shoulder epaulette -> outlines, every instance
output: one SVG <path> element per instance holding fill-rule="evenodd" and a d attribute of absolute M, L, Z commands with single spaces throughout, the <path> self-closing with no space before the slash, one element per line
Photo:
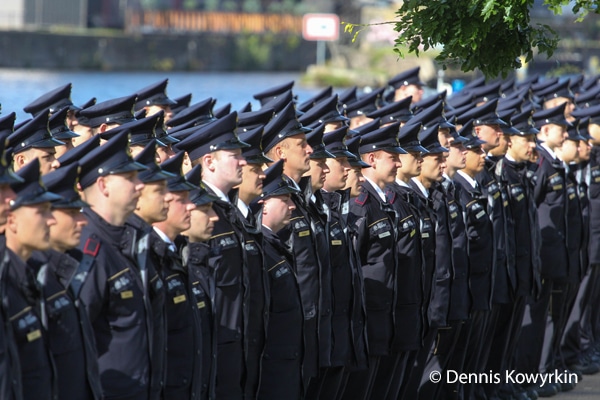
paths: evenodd
<path fill-rule="evenodd" d="M 86 242 L 83 249 L 83 254 L 88 255 L 94 257 L 96 257 L 99 251 L 100 245 L 100 241 L 99 241 L 92 237 L 89 237 L 86 241 Z"/>
<path fill-rule="evenodd" d="M 390 204 L 394 204 L 394 203 L 396 199 L 396 192 L 392 190 L 388 189 L 387 189 L 385 194 L 387 199 Z"/>
<path fill-rule="evenodd" d="M 356 197 L 355 202 L 357 204 L 364 206 L 369 196 L 369 193 L 366 191 L 362 191 L 358 197 Z"/>

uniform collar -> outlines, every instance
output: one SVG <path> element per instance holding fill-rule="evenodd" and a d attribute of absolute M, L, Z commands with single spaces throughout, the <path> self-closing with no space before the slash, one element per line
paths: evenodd
<path fill-rule="evenodd" d="M 429 196 L 429 192 L 416 177 L 410 178 L 419 189 L 425 198 L 428 198 Z"/>
<path fill-rule="evenodd" d="M 220 199 L 225 202 L 230 203 L 230 199 L 218 188 L 214 185 L 209 182 L 205 181 L 202 182 L 207 186 L 213 191 L 215 195 L 219 197 L 219 199 Z"/>
<path fill-rule="evenodd" d="M 398 185 L 404 187 L 410 188 L 410 185 L 402 180 L 397 178 L 395 179 L 397 180 L 395 180 Z"/>
<path fill-rule="evenodd" d="M 170 238 L 158 228 L 154 226 L 153 227 L 153 228 L 156 233 L 168 246 L 169 250 L 176 252 L 176 247 L 174 243 L 170 240 Z"/>
<path fill-rule="evenodd" d="M 557 158 L 556 153 L 548 147 L 546 143 L 541 143 L 540 146 L 544 148 L 553 159 L 554 160 L 558 159 Z"/>
<path fill-rule="evenodd" d="M 368 177 L 364 176 L 366 182 L 367 182 L 372 186 L 375 191 L 379 196 L 383 202 L 387 202 L 387 199 L 385 194 L 381 188 L 370 179 Z"/>
<path fill-rule="evenodd" d="M 245 218 L 247 218 L 250 212 L 249 206 L 245 204 L 242 200 L 238 198 L 237 201 L 237 206 L 239 210 L 244 217 Z"/>
<path fill-rule="evenodd" d="M 472 178 L 462 171 L 458 169 L 457 173 L 467 182 L 471 185 L 473 189 L 477 189 L 477 182 Z"/>

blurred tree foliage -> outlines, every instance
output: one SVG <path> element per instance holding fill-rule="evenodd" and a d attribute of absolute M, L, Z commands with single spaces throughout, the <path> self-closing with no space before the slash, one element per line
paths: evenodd
<path fill-rule="evenodd" d="M 487 77 L 505 76 L 516 68 L 520 68 L 523 56 L 525 62 L 529 62 L 536 52 L 550 57 L 558 46 L 559 36 L 550 26 L 543 24 L 532 24 L 530 18 L 534 0 L 406 0 L 396 12 L 397 20 L 383 23 L 393 24 L 398 35 L 394 45 L 394 51 L 402 57 L 408 52 L 416 55 L 435 47 L 440 53 L 434 58 L 445 68 L 450 65 L 459 65 L 462 71 L 466 72 L 478 69 Z M 556 15 L 561 14 L 564 7 L 569 7 L 579 22 L 590 12 L 597 13 L 600 0 L 544 0 L 543 4 Z M 354 38 L 369 25 L 345 23 L 345 32 L 354 34 Z"/>

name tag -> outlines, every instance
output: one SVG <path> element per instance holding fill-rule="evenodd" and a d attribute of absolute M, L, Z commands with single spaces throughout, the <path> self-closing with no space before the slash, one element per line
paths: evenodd
<path fill-rule="evenodd" d="M 416 233 L 416 229 L 413 229 L 410 234 L 411 239 Z"/>
<path fill-rule="evenodd" d="M 310 231 L 308 230 L 303 231 L 299 232 L 299 237 L 303 237 L 308 236 L 310 235 Z"/>
<path fill-rule="evenodd" d="M 485 215 L 485 211 L 480 211 L 480 212 L 476 214 L 476 218 L 479 219 Z"/>
<path fill-rule="evenodd" d="M 503 203 L 503 207 L 508 207 L 508 203 L 509 205 L 508 201 L 504 201 Z"/>
<path fill-rule="evenodd" d="M 600 182 L 600 176 L 594 178 L 594 182 Z"/>
<path fill-rule="evenodd" d="M 500 195 L 500 192 L 496 192 L 493 196 L 493 199 L 497 199 Z"/>
<path fill-rule="evenodd" d="M 521 201 L 524 197 L 524 195 L 523 194 L 519 194 L 521 195 L 517 196 L 516 200 L 519 201 Z"/>
<path fill-rule="evenodd" d="M 563 189 L 563 185 L 561 184 L 557 185 L 552 186 L 552 190 L 556 191 L 559 190 Z"/>
<path fill-rule="evenodd" d="M 183 295 L 177 296 L 173 298 L 174 305 L 175 304 L 176 304 L 186 301 L 186 297 L 184 293 Z"/>
<path fill-rule="evenodd" d="M 456 218 L 458 214 L 455 212 L 453 213 L 451 213 L 450 216 L 452 219 Z"/>
<path fill-rule="evenodd" d="M 197 307 L 200 309 L 205 307 L 205 303 L 206 302 L 202 301 L 197 303 Z"/>
<path fill-rule="evenodd" d="M 387 237 L 391 235 L 390 231 L 388 231 L 383 233 L 382 233 L 378 235 L 380 237 L 378 238 L 383 238 Z"/>
<path fill-rule="evenodd" d="M 571 200 L 575 198 L 575 194 L 573 193 L 569 195 L 569 200 Z"/>
<path fill-rule="evenodd" d="M 35 330 L 27 334 L 27 341 L 30 342 L 31 342 L 40 338 L 41 338 L 41 331 L 38 329 Z"/>
<path fill-rule="evenodd" d="M 134 298 L 133 297 L 133 292 L 130 290 L 126 290 L 128 291 L 123 291 L 121 294 L 121 298 L 124 299 Z"/>
<path fill-rule="evenodd" d="M 429 238 L 429 234 L 427 233 L 422 233 L 421 237 L 424 238 Z"/>
<path fill-rule="evenodd" d="M 340 240 L 332 240 L 331 243 L 331 245 L 336 246 L 342 245 L 342 241 Z"/>

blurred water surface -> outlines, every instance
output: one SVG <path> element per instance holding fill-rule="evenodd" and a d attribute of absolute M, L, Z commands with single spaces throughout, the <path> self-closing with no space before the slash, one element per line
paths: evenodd
<path fill-rule="evenodd" d="M 169 77 L 167 93 L 172 99 L 189 93 L 193 93 L 192 104 L 210 97 L 217 98 L 215 110 L 229 103 L 232 103 L 232 111 L 241 109 L 246 103 L 251 102 L 254 110 L 259 109 L 259 103 L 253 99 L 252 95 L 270 87 L 294 80 L 295 84 L 293 90 L 301 102 L 308 99 L 320 89 L 302 87 L 299 83 L 300 73 L 240 73 L 158 72 L 113 72 L 91 71 L 57 71 L 0 69 L 0 95 L 1 115 L 5 115 L 13 111 L 17 113 L 17 122 L 31 117 L 21 109 L 29 103 L 45 93 L 67 83 L 72 83 L 72 100 L 77 106 L 96 96 L 98 102 L 135 93 L 139 89 Z"/>

